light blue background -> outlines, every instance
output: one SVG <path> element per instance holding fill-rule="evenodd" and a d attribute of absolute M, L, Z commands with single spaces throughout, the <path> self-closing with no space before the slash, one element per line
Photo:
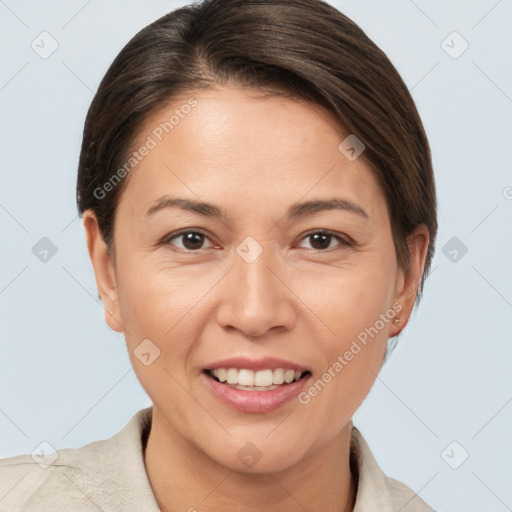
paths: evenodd
<path fill-rule="evenodd" d="M 504 511 L 512 508 L 512 340 L 512 171 L 512 1 L 354 0 L 330 2 L 357 22 L 388 55 L 413 93 L 431 144 L 439 198 L 439 233 L 433 273 L 426 283 L 424 299 L 403 332 L 398 345 L 354 421 L 365 436 L 384 472 L 406 483 L 435 508 L 446 511 Z M 75 177 L 85 113 L 102 76 L 119 50 L 140 28 L 186 2 L 166 1 L 34 1 L 0 0 L 0 142 L 0 222 L 2 236 L 0 274 L 1 355 L 0 364 L 0 457 L 31 451 L 44 439 L 57 448 L 79 445 L 114 434 L 139 409 L 151 404 L 133 374 L 122 338 L 106 326 L 75 205 Z M 32 41 L 45 30 L 60 44 L 54 54 L 44 61 L 31 47 Z M 440 454 L 454 440 L 469 453 L 469 459 L 457 469 L 449 468 Z M 470 44 L 468 50 L 453 60 L 440 45 L 455 30 Z M 59 249 L 51 260 L 43 264 L 32 254 L 32 246 L 46 235 Z M 444 255 L 441 248 L 456 236 L 469 250 L 456 264 Z"/>

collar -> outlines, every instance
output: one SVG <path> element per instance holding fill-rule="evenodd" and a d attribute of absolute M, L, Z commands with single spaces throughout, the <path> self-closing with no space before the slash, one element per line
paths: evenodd
<path fill-rule="evenodd" d="M 76 483 L 80 486 L 80 477 L 84 477 L 82 484 L 87 486 L 93 501 L 106 510 L 143 510 L 147 512 L 160 512 L 158 507 L 146 471 L 144 459 L 144 450 L 151 425 L 152 407 L 138 411 L 124 428 L 108 440 L 93 442 L 80 450 L 91 452 L 85 459 L 87 464 L 80 464 L 82 471 L 76 475 Z M 404 512 L 428 512 L 433 510 L 421 498 L 404 484 L 385 475 L 379 466 L 362 434 L 356 427 L 352 426 L 350 445 L 350 466 L 356 482 L 356 500 L 353 512 L 393 512 L 397 510 Z M 91 475 L 100 473 L 100 479 L 93 486 L 90 479 Z M 104 475 L 111 475 L 106 481 Z"/>

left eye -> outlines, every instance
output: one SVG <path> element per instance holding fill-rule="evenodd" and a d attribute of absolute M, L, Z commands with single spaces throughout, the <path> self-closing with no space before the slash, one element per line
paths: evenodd
<path fill-rule="evenodd" d="M 332 247 L 331 243 L 333 240 L 338 241 L 342 245 L 349 245 L 347 241 L 340 237 L 332 233 L 324 231 L 318 231 L 320 232 L 311 233 L 302 239 L 304 240 L 302 241 L 310 239 L 310 248 L 315 249 L 320 251 L 329 249 Z"/>

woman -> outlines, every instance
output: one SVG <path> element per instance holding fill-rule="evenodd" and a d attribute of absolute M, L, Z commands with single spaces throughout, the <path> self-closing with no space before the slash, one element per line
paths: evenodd
<path fill-rule="evenodd" d="M 123 48 L 102 81 L 87 115 L 78 172 L 77 201 L 85 228 L 87 244 L 108 326 L 124 334 L 133 367 L 154 406 L 138 413 L 123 430 L 110 439 L 60 452 L 50 460 L 19 456 L 1 462 L 0 492 L 9 492 L 9 506 L 23 510 L 267 511 L 432 511 L 409 487 L 384 475 L 351 418 L 369 392 L 386 357 L 388 342 L 402 331 L 420 297 L 431 263 L 437 229 L 435 187 L 428 143 L 411 95 L 388 59 L 351 20 L 320 0 L 208 0 L 170 13 L 142 30 Z"/>

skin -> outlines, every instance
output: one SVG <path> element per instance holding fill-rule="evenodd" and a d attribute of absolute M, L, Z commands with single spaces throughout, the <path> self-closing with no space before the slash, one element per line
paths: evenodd
<path fill-rule="evenodd" d="M 109 327 L 124 334 L 135 373 L 154 404 L 152 425 L 145 454 L 148 476 L 162 511 L 213 510 L 285 512 L 301 509 L 330 512 L 353 510 L 356 489 L 349 465 L 350 420 L 372 387 L 381 366 L 388 339 L 401 331 L 409 319 L 425 262 L 429 236 L 426 226 L 418 226 L 409 239 L 411 265 L 408 274 L 398 267 L 385 197 L 363 156 L 351 162 L 337 148 L 346 135 L 326 110 L 303 101 L 282 97 L 265 97 L 232 84 L 184 95 L 151 116 L 141 130 L 135 148 L 192 95 L 199 103 L 132 171 L 116 211 L 114 240 L 117 256 L 111 257 L 100 235 L 94 212 L 86 211 L 83 218 L 88 248 Z M 402 306 L 399 326 L 389 322 L 306 406 L 294 399 L 272 413 L 247 414 L 221 403 L 201 382 L 200 375 L 208 363 L 236 355 L 281 357 L 312 369 L 312 384 L 346 351 L 357 336 L 397 302 Z M 323 210 L 307 216 L 288 219 L 285 214 L 290 204 L 315 199 L 329 199 L 336 195 L 349 199 L 367 211 L 368 218 L 340 209 Z M 211 203 L 225 213 L 223 221 L 171 206 L 147 217 L 147 209 L 164 194 Z M 160 356 L 147 367 L 133 355 L 138 345 L 148 337 L 160 350 Z M 235 250 L 248 235 L 254 238 L 264 251 L 253 263 L 247 263 Z M 263 455 L 253 466 L 246 467 L 236 455 L 249 440 Z M 349 246 L 334 237 L 319 245 L 310 234 L 327 229 L 352 242 Z M 182 237 L 168 236 L 184 228 L 205 233 L 192 246 Z"/>

